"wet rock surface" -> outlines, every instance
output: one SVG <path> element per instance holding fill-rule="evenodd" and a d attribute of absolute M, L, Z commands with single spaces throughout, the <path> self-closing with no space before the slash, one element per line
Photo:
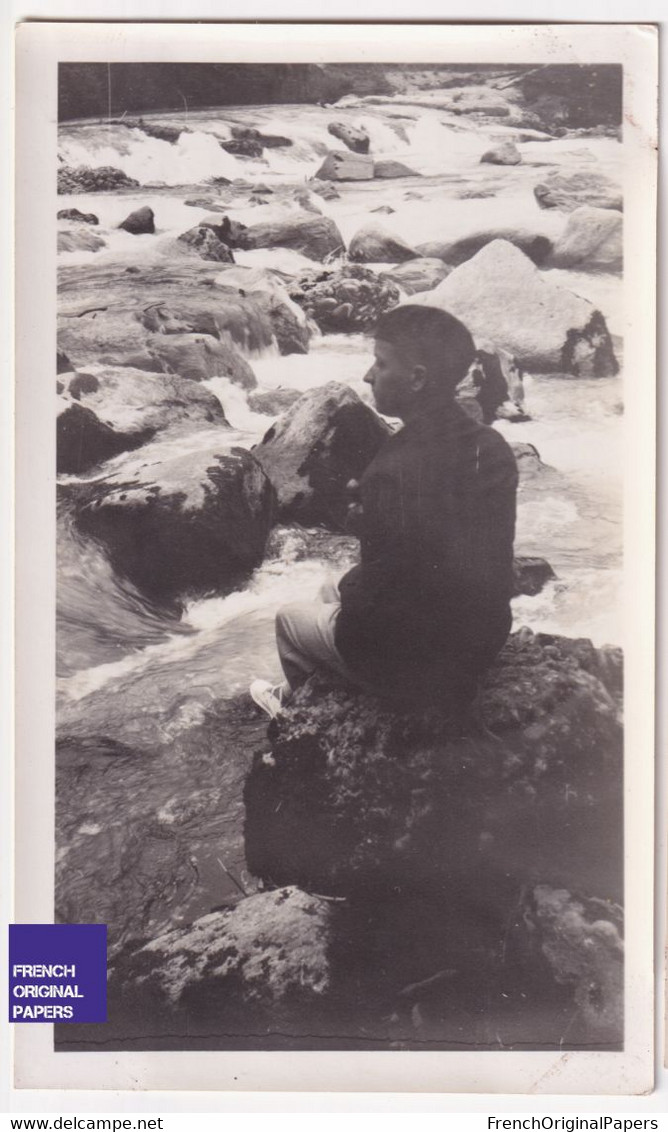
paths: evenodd
<path fill-rule="evenodd" d="M 57 424 L 57 472 L 78 474 L 124 451 L 133 450 L 154 437 L 158 432 L 192 430 L 203 424 L 227 424 L 220 403 L 209 391 L 177 376 L 155 375 L 128 367 L 91 366 L 89 372 L 69 375 L 62 381 Z"/>
<path fill-rule="evenodd" d="M 67 493 L 71 498 L 79 531 L 101 542 L 116 572 L 129 579 L 149 598 L 169 604 L 204 593 L 227 592 L 244 582 L 262 559 L 269 532 L 276 519 L 274 492 L 262 468 L 248 451 L 230 444 L 223 428 L 211 426 L 199 432 L 199 444 L 195 452 L 176 435 L 157 439 L 106 467 L 104 475 L 72 486 Z"/>
<path fill-rule="evenodd" d="M 556 577 L 554 570 L 544 558 L 520 556 L 514 558 L 513 564 L 514 584 L 514 596 L 521 594 L 533 596 L 541 592 L 545 584 Z"/>
<path fill-rule="evenodd" d="M 358 479 L 390 432 L 389 428 L 348 386 L 332 382 L 303 395 L 268 431 L 252 452 L 276 489 L 280 517 L 283 522 L 298 521 L 306 524 L 319 523 L 334 531 L 344 529 L 349 499 L 347 488 L 348 481 Z"/>
<path fill-rule="evenodd" d="M 484 424 L 491 424 L 497 419 L 520 421 L 530 419 L 524 409 L 524 390 L 521 370 L 512 356 L 501 350 L 492 351 L 479 349 L 472 364 L 455 391 L 456 399 L 472 418 Z"/>
<path fill-rule="evenodd" d="M 270 316 L 250 297 L 242 295 L 237 288 L 227 287 L 217 282 L 215 269 L 194 257 L 168 267 L 149 266 L 132 273 L 119 274 L 112 266 L 99 269 L 88 268 L 85 274 L 66 268 L 61 269 L 58 329 L 59 348 L 66 352 L 76 367 L 109 355 L 122 356 L 145 353 L 155 333 L 168 336 L 186 334 L 208 335 L 247 354 L 272 346 L 274 334 Z"/>
<path fill-rule="evenodd" d="M 151 234 L 155 233 L 154 211 L 148 206 L 143 206 L 128 215 L 121 223 L 119 227 L 134 235 L 147 234 Z"/>

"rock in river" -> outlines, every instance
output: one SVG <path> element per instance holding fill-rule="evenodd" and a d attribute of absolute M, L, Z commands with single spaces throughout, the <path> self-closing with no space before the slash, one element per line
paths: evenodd
<path fill-rule="evenodd" d="M 154 212 L 149 206 L 144 206 L 129 214 L 118 227 L 134 235 L 155 233 Z"/>
<path fill-rule="evenodd" d="M 481 336 L 515 356 L 520 365 L 528 370 L 568 373 L 580 376 L 606 376 L 618 372 L 610 336 L 603 315 L 587 300 L 545 278 L 521 251 L 506 241 L 495 240 L 450 274 L 435 290 L 412 297 L 410 302 L 424 302 L 448 311 L 462 321 L 475 337 Z"/>
<path fill-rule="evenodd" d="M 57 219 L 70 220 L 88 224 L 99 225 L 99 218 L 93 213 L 83 213 L 77 208 L 60 209 L 57 214 Z"/>
<path fill-rule="evenodd" d="M 179 236 L 177 240 L 196 251 L 204 260 L 227 263 L 234 263 L 234 257 L 230 247 L 218 237 L 210 225 L 200 225 L 192 228 Z"/>
<path fill-rule="evenodd" d="M 506 141 L 484 152 L 480 159 L 480 163 L 485 163 L 497 165 L 517 165 L 521 163 L 522 159 L 520 151 L 512 141 Z"/>
<path fill-rule="evenodd" d="M 139 182 L 128 176 L 121 170 L 108 166 L 101 166 L 93 168 L 86 166 L 73 167 L 61 164 L 58 168 L 57 175 L 57 190 L 59 194 L 99 192 L 139 186 Z"/>
<path fill-rule="evenodd" d="M 324 525 L 333 531 L 344 528 L 349 498 L 345 487 L 351 479 L 358 479 L 390 432 L 389 427 L 347 385 L 331 382 L 304 394 L 268 431 L 253 452 L 276 489 L 281 521 Z"/>
<path fill-rule="evenodd" d="M 449 265 L 456 266 L 471 258 L 485 246 L 495 240 L 505 240 L 516 246 L 537 265 L 543 264 L 552 250 L 552 241 L 546 236 L 523 229 L 490 229 L 474 233 L 451 242 L 434 241 L 417 246 L 417 251 L 424 256 L 438 258 Z"/>
<path fill-rule="evenodd" d="M 374 179 L 396 179 L 406 177 L 416 177 L 420 175 L 415 171 L 401 162 L 389 159 L 377 160 L 374 165 Z"/>
<path fill-rule="evenodd" d="M 330 218 L 308 212 L 295 214 L 284 220 L 280 220 L 249 226 L 235 245 L 248 250 L 278 247 L 290 248 L 313 260 L 322 261 L 328 256 L 345 252 L 344 240 L 335 223 Z"/>
<path fill-rule="evenodd" d="M 605 208 L 623 211 L 623 198 L 620 188 L 603 175 L 594 171 L 580 171 L 568 174 L 553 172 L 540 184 L 534 188 L 534 194 L 539 207 L 546 209 L 558 209 L 565 212 L 571 212 L 583 205 L 588 205 L 598 208 Z"/>
<path fill-rule="evenodd" d="M 444 263 L 442 259 L 431 257 L 424 257 L 411 260 L 399 265 L 388 272 L 382 272 L 382 278 L 389 280 L 398 286 L 409 295 L 424 291 L 431 290 L 446 278 L 452 269 Z"/>
<path fill-rule="evenodd" d="M 355 153 L 347 151 L 329 151 L 323 163 L 315 174 L 315 178 L 326 181 L 345 181 L 372 180 L 374 176 L 374 162 L 372 157 L 368 155 Z"/>
<path fill-rule="evenodd" d="M 132 581 L 146 596 L 160 602 L 176 603 L 180 599 L 214 592 L 225 593 L 245 581 L 262 559 L 267 538 L 276 517 L 275 494 L 262 467 L 247 450 L 230 446 L 225 429 L 209 425 L 192 436 L 168 435 L 106 465 L 102 476 L 71 486 L 67 492 L 73 501 L 76 525 L 81 532 L 97 539 L 104 547 L 115 570 Z"/>
<path fill-rule="evenodd" d="M 57 441 L 57 469 L 59 473 L 77 474 L 122 452 L 135 449 L 154 437 L 157 432 L 189 429 L 214 423 L 227 424 L 218 399 L 209 390 L 177 376 L 157 375 L 128 367 L 90 366 L 90 372 L 70 374 L 62 380 L 63 389 L 58 398 Z"/>
<path fill-rule="evenodd" d="M 474 360 L 456 390 L 456 399 L 472 418 L 488 425 L 498 418 L 520 421 L 529 419 L 524 409 L 524 391 L 522 375 L 513 357 L 501 350 L 493 351 L 478 349 Z"/>
<path fill-rule="evenodd" d="M 490 909 L 496 905 L 495 883 L 504 875 L 516 884 L 544 883 L 586 892 L 595 882 L 601 896 L 619 900 L 621 893 L 622 732 L 619 720 L 620 650 L 596 650 L 589 642 L 521 631 L 513 635 L 484 679 L 474 716 L 457 720 L 440 713 L 401 713 L 374 697 L 312 679 L 293 696 L 284 713 L 270 728 L 271 759 L 257 758 L 246 784 L 246 854 L 252 873 L 274 884 L 296 883 L 318 893 L 343 894 L 370 886 L 380 890 L 394 886 L 484 884 Z"/>
<path fill-rule="evenodd" d="M 215 268 L 195 257 L 180 260 L 173 266 L 149 266 L 132 273 L 119 274 L 114 265 L 82 272 L 66 268 L 59 273 L 60 295 L 58 326 L 58 344 L 77 367 L 107 356 L 121 357 L 146 353 L 153 334 L 170 335 L 195 334 L 207 335 L 249 354 L 273 345 L 274 333 L 270 315 L 250 296 L 244 296 L 239 289 L 223 286 Z"/>
<path fill-rule="evenodd" d="M 148 336 L 146 347 L 152 365 L 154 358 L 156 367 L 194 381 L 205 381 L 215 377 L 225 377 L 235 384 L 249 390 L 255 388 L 257 382 L 252 368 L 239 351 L 225 341 L 221 341 L 210 334 L 181 333 L 171 334 L 154 333 Z"/>
<path fill-rule="evenodd" d="M 388 274 L 380 276 L 371 270 L 358 265 L 348 264 L 336 270 L 326 269 L 309 273 L 294 281 L 291 287 L 290 296 L 303 310 L 310 320 L 314 321 L 323 333 L 353 333 L 372 329 L 381 314 L 398 303 L 400 296 L 399 290 Z"/>
<path fill-rule="evenodd" d="M 621 271 L 623 264 L 623 214 L 613 209 L 583 206 L 570 213 L 564 230 L 555 243 L 548 265 L 552 267 L 585 271 Z"/>
<path fill-rule="evenodd" d="M 76 228 L 61 229 L 57 235 L 57 249 L 58 253 L 65 252 L 87 251 L 96 252 L 106 246 L 105 240 L 89 229 L 80 226 Z"/>
<path fill-rule="evenodd" d="M 329 124 L 327 128 L 329 133 L 341 141 L 352 151 L 357 153 L 366 154 L 369 152 L 370 140 L 368 133 L 363 127 L 357 127 L 348 123 L 334 122 Z"/>
<path fill-rule="evenodd" d="M 450 978 L 461 977 L 465 954 L 482 948 L 499 982 L 510 967 L 527 997 L 534 977 L 549 1000 L 548 986 L 563 988 L 579 1030 L 595 1039 L 620 1041 L 622 1020 L 622 951 L 620 902 L 623 884 L 622 827 L 622 736 L 619 714 L 621 651 L 594 649 L 590 642 L 522 631 L 512 636 L 484 680 L 476 709 L 469 719 L 454 720 L 443 714 L 402 714 L 373 697 L 312 677 L 269 728 L 270 753 L 256 756 L 246 784 L 246 856 L 250 870 L 267 884 L 296 884 L 308 891 L 347 898 L 348 966 L 359 948 L 375 939 L 376 963 L 387 990 L 404 964 L 404 980 L 420 997 L 420 980 L 451 967 Z M 426 1005 L 439 983 L 429 978 L 421 989 Z M 471 964 L 481 976 L 480 959 Z"/>
<path fill-rule="evenodd" d="M 378 224 L 370 223 L 357 231 L 350 242 L 349 251 L 350 259 L 357 262 L 370 263 L 374 262 L 399 263 L 418 258 L 418 253 L 401 239 Z"/>
<path fill-rule="evenodd" d="M 261 391 L 255 391 L 249 394 L 247 400 L 249 408 L 254 412 L 266 415 L 277 415 L 289 409 L 303 394 L 298 390 L 280 387 L 276 389 Z"/>

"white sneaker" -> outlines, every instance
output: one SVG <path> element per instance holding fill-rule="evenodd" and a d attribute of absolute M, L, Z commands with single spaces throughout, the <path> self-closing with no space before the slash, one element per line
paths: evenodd
<path fill-rule="evenodd" d="M 284 705 L 285 685 L 281 684 L 272 686 L 269 681 L 258 679 L 251 683 L 249 690 L 252 700 L 267 714 L 273 719 L 282 714 Z"/>

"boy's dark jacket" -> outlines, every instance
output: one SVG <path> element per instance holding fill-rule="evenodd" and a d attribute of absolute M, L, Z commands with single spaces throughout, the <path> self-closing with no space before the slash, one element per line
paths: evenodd
<path fill-rule="evenodd" d="M 336 645 L 350 670 L 371 689 L 411 702 L 438 702 L 451 693 L 471 694 L 478 676 L 490 665 L 508 635 L 511 623 L 510 604 L 513 588 L 513 545 L 518 474 L 513 451 L 497 432 L 470 419 L 455 403 L 433 402 L 387 441 L 361 478 L 361 563 L 340 580 L 341 608 L 336 627 Z"/>

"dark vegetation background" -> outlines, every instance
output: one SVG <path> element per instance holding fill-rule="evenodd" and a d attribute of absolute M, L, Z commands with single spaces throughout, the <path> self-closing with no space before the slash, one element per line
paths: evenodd
<path fill-rule="evenodd" d="M 548 125 L 552 119 L 572 128 L 620 124 L 622 104 L 622 67 L 618 65 L 484 65 L 472 69 L 470 65 L 332 64 L 160 63 L 90 63 L 61 63 L 59 69 L 59 120 L 116 116 L 125 112 L 176 111 L 226 105 L 334 102 L 346 94 L 367 95 L 389 95 L 410 85 L 412 89 L 480 84 L 495 78 L 516 84 L 526 108 L 535 111 Z"/>

